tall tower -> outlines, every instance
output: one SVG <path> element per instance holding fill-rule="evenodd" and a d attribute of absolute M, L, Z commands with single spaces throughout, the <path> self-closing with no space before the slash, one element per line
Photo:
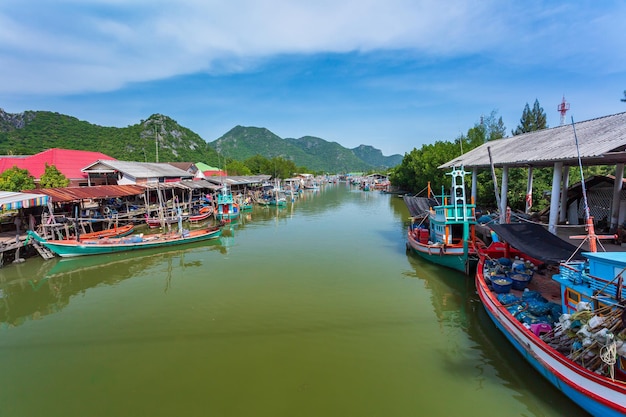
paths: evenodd
<path fill-rule="evenodd" d="M 563 95 L 562 102 L 558 105 L 557 110 L 561 115 L 560 120 L 560 126 L 564 125 L 565 121 L 566 112 L 570 109 L 570 104 L 566 102 L 564 97 Z"/>

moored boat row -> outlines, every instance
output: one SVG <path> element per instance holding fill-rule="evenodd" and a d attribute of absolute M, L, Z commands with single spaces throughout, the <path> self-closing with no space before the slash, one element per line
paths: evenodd
<path fill-rule="evenodd" d="M 517 249 L 506 242 L 495 242 L 479 251 L 479 261 L 475 278 L 477 292 L 488 314 L 496 326 L 519 352 L 538 372 L 579 406 L 594 416 L 622 416 L 626 414 L 626 304 L 623 296 L 626 292 L 623 276 L 626 269 L 626 252 L 587 252 L 566 261 L 558 261 L 559 255 L 552 257 L 546 247 L 527 246 L 532 249 L 531 254 Z M 499 225 L 505 229 L 510 225 Z"/>
<path fill-rule="evenodd" d="M 626 252 L 593 252 L 596 245 L 592 219 L 588 223 L 591 252 L 580 253 L 579 249 L 546 230 L 543 226 L 531 223 L 491 225 L 495 240 L 488 247 L 476 236 L 475 206 L 466 202 L 462 168 L 452 170 L 452 190 L 450 195 L 441 195 L 440 199 L 423 198 L 419 201 L 406 201 L 414 220 L 407 230 L 407 249 L 431 262 L 463 272 L 474 277 L 476 290 L 489 317 L 515 348 L 539 373 L 583 409 L 595 416 L 626 416 L 626 283 Z"/>

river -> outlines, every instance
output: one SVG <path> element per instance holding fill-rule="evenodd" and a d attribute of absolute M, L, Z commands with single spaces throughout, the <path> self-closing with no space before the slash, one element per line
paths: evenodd
<path fill-rule="evenodd" d="M 256 208 L 229 227 L 218 241 L 173 249 L 61 260 L 28 259 L 25 263 L 2 267 L 0 276 L 0 417 L 190 416 L 241 417 L 426 416 L 551 416 L 585 414 L 531 369 L 490 322 L 475 293 L 472 281 L 461 274 L 428 263 L 405 252 L 405 231 L 409 213 L 400 197 L 372 191 L 366 193 L 343 183 L 308 192 L 286 208 Z"/>

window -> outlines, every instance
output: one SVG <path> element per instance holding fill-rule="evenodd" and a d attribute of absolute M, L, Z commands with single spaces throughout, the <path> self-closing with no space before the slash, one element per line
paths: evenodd
<path fill-rule="evenodd" d="M 576 304 L 580 303 L 580 295 L 578 292 L 574 291 L 571 289 L 567 289 L 566 294 L 566 299 L 567 303 Z"/>

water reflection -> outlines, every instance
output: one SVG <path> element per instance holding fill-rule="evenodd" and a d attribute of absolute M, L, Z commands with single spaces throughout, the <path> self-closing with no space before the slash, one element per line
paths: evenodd
<path fill-rule="evenodd" d="M 582 415 L 586 414 L 530 367 L 524 359 L 510 344 L 489 318 L 477 295 L 473 281 L 460 273 L 437 266 L 409 254 L 407 257 L 413 269 L 404 274 L 424 281 L 424 287 L 430 290 L 430 299 L 442 333 L 451 341 L 441 359 L 447 363 L 446 372 L 456 375 L 474 386 L 476 392 L 499 385 L 514 392 L 511 396 L 523 405 L 530 415 L 537 416 Z M 453 335 L 457 331 L 461 331 L 468 336 L 468 344 L 463 344 L 463 339 Z"/>
<path fill-rule="evenodd" d="M 30 260 L 26 264 L 0 271 L 1 308 L 0 350 L 4 358 L 0 381 L 0 416 L 169 416 L 173 415 L 288 416 L 404 415 L 531 416 L 579 415 L 578 410 L 534 373 L 489 322 L 476 298 L 472 283 L 459 274 L 405 253 L 405 222 L 409 214 L 401 198 L 337 185 L 310 192 L 286 208 L 258 208 L 227 226 L 217 246 L 202 244 L 181 250 L 47 262 Z M 37 386 L 37 401 L 32 401 L 32 387 Z"/>
<path fill-rule="evenodd" d="M 197 251 L 218 251 L 225 254 L 226 248 L 218 241 L 202 242 L 190 245 L 186 245 L 184 249 L 164 251 L 160 248 L 145 251 L 61 259 L 57 258 L 47 261 L 32 259 L 0 276 L 0 327 L 8 328 L 18 326 L 30 320 L 36 320 L 63 310 L 75 296 L 85 294 L 89 289 L 104 285 L 116 285 L 121 282 L 139 275 L 152 266 L 166 262 L 166 279 L 164 285 L 164 292 L 171 287 L 172 272 L 176 269 L 200 268 L 203 264 L 197 259 L 185 260 L 185 254 Z"/>

